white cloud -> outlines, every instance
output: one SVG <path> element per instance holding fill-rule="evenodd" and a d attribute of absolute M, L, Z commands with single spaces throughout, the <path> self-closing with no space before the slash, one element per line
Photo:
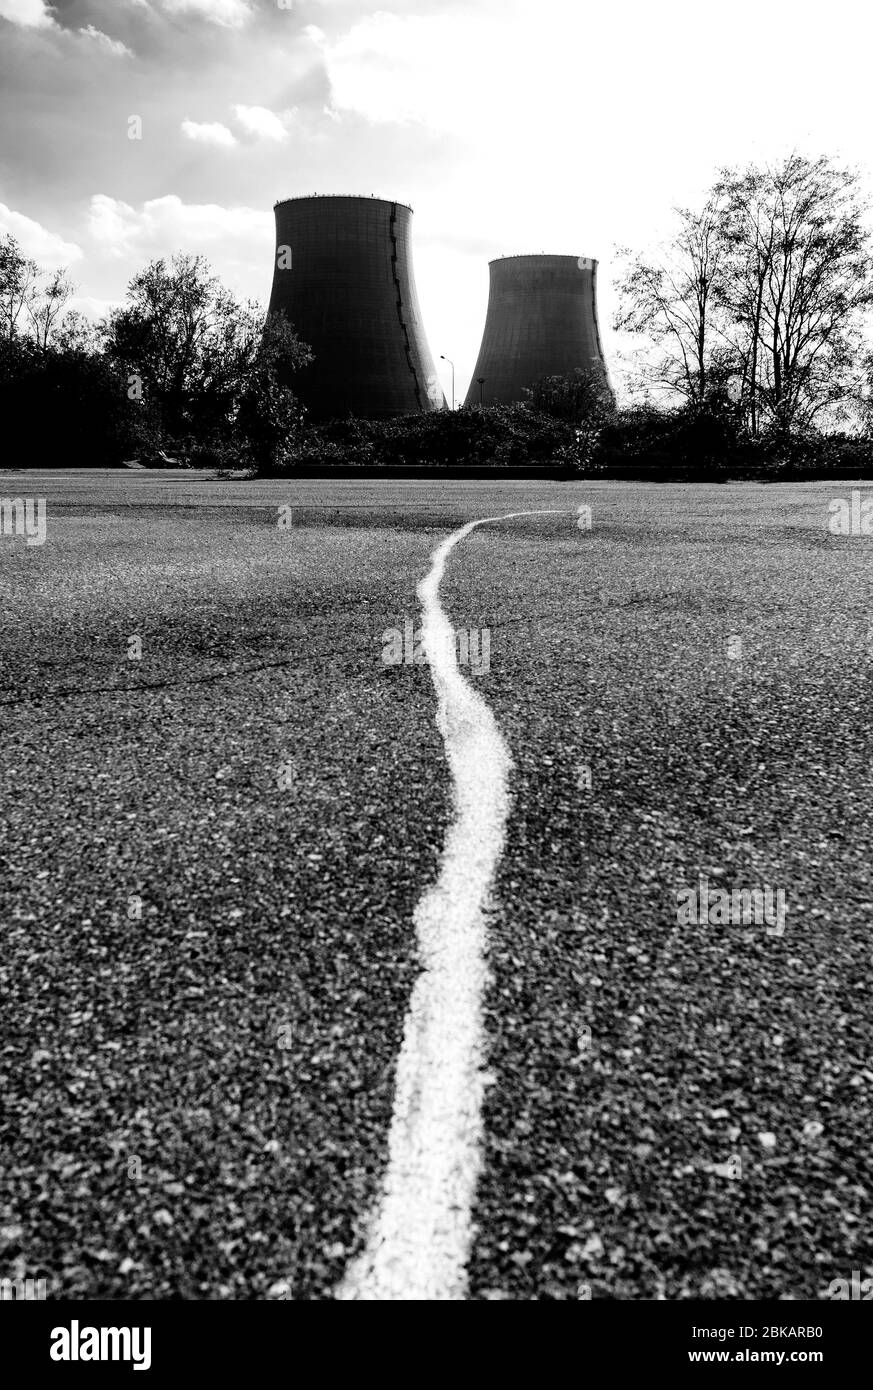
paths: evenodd
<path fill-rule="evenodd" d="M 76 31 L 81 35 L 96 42 L 104 51 L 114 56 L 133 56 L 132 50 L 122 42 L 111 38 L 93 25 L 89 25 Z"/>
<path fill-rule="evenodd" d="M 472 19 L 464 24 L 461 35 L 458 19 L 447 16 L 402 16 L 379 12 L 360 21 L 334 43 L 315 26 L 307 26 L 306 33 L 323 53 L 331 84 L 334 108 L 354 111 L 375 122 L 423 121 L 439 129 L 462 123 L 459 108 L 464 108 L 472 86 L 481 94 L 481 57 L 494 42 L 494 32 L 482 33 L 483 26 Z M 489 72 L 493 71 L 495 53 L 489 54 Z"/>
<path fill-rule="evenodd" d="M 234 146 L 237 142 L 235 137 L 228 127 L 220 123 L 197 123 L 185 119 L 181 124 L 181 130 L 186 137 L 192 140 L 207 144 L 224 147 Z"/>
<path fill-rule="evenodd" d="M 239 122 L 247 133 L 256 137 L 280 141 L 287 139 L 288 131 L 284 122 L 277 114 L 264 107 L 256 106 L 235 105 L 233 109 Z M 284 119 L 288 119 L 293 113 L 287 112 Z"/>
<path fill-rule="evenodd" d="M 91 198 L 89 220 L 90 232 L 95 241 L 115 259 L 145 258 L 151 255 L 171 255 L 177 251 L 220 257 L 225 264 L 270 264 L 273 244 L 273 219 L 271 211 L 240 207 L 227 208 L 217 204 L 185 204 L 178 196 L 170 195 L 144 202 L 141 209 L 99 193 Z"/>
<path fill-rule="evenodd" d="M 0 17 L 23 27 L 34 28 L 51 28 L 60 30 L 51 11 L 57 6 L 49 6 L 45 0 L 0 0 Z M 116 56 L 133 56 L 131 51 L 123 42 L 113 39 L 91 23 L 74 31 L 65 31 L 95 42 L 106 52 Z M 144 0 L 134 0 L 134 3 L 144 3 Z"/>
<path fill-rule="evenodd" d="M 58 269 L 82 258 L 83 252 L 77 244 L 64 241 L 61 237 L 45 228 L 38 222 L 0 203 L 0 235 L 11 234 L 18 242 L 23 252 L 34 259 L 45 269 Z"/>
<path fill-rule="evenodd" d="M 54 27 L 54 20 L 44 0 L 0 0 L 0 17 L 23 27 Z"/>
<path fill-rule="evenodd" d="M 163 9 L 169 14 L 193 14 L 223 27 L 242 27 L 253 14 L 247 0 L 162 0 Z"/>

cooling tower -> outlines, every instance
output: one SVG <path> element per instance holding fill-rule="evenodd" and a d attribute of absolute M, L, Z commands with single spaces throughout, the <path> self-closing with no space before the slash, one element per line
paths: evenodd
<path fill-rule="evenodd" d="M 530 388 L 544 376 L 570 374 L 579 367 L 589 372 L 612 394 L 600 340 L 596 307 L 596 259 L 556 255 L 518 255 L 490 262 L 490 291 L 485 330 L 466 404 L 508 404 L 524 401 L 523 388 Z"/>
<path fill-rule="evenodd" d="M 426 339 L 413 276 L 411 249 L 411 209 L 399 203 L 364 197 L 318 196 L 283 200 L 275 205 L 277 247 L 270 310 L 285 313 L 299 337 L 313 349 L 314 362 L 294 374 L 292 382 L 296 394 L 316 421 L 349 415 L 378 418 L 444 409 L 445 401 Z"/>

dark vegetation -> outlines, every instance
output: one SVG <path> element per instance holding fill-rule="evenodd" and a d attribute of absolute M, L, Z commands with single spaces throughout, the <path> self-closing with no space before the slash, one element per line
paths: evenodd
<path fill-rule="evenodd" d="M 216 280 L 203 258 L 183 256 L 152 262 L 129 282 L 126 303 L 97 326 L 64 309 L 73 289 L 62 275 L 45 276 L 9 236 L 0 245 L 0 404 L 12 444 L 7 462 L 20 466 L 112 466 L 134 458 L 148 465 L 224 466 L 269 471 L 283 466 L 303 428 L 303 412 L 284 376 L 312 359 L 284 319 L 264 316 L 257 303 L 239 301 Z"/>
<path fill-rule="evenodd" d="M 873 359 L 865 329 L 873 298 L 873 259 L 857 177 L 823 159 L 811 161 L 795 154 L 775 169 L 722 170 L 700 211 L 679 209 L 674 237 L 651 258 L 627 255 L 615 325 L 637 345 L 627 385 L 632 404 L 617 409 L 611 393 L 581 372 L 536 383 L 523 404 L 484 406 L 378 421 L 351 419 L 313 424 L 294 395 L 294 372 L 313 359 L 290 325 L 224 289 L 201 256 L 153 261 L 130 281 L 125 304 L 95 326 L 67 306 L 74 291 L 64 272 L 43 273 L 8 235 L 0 245 L 0 403 L 6 428 L 8 466 L 112 466 L 133 459 L 150 466 L 206 466 L 268 474 L 353 471 L 486 473 L 503 472 L 652 480 L 858 478 L 873 474 Z"/>

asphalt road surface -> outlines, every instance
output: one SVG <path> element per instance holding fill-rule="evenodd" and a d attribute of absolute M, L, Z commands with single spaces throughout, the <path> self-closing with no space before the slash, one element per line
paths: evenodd
<path fill-rule="evenodd" d="M 441 542 L 473 519 L 546 510 L 476 527 L 451 549 L 438 597 L 471 648 L 457 669 L 492 717 L 509 762 L 507 817 L 496 826 L 473 1060 L 480 1091 L 465 1138 L 476 1150 L 460 1295 L 475 1299 L 821 1298 L 833 1279 L 871 1273 L 873 1023 L 871 1019 L 873 538 L 830 535 L 827 503 L 853 486 L 220 482 L 199 474 L 0 473 L 0 495 L 47 498 L 45 545 L 0 534 L 0 1277 L 46 1277 L 51 1296 L 127 1299 L 331 1299 L 363 1260 L 388 1179 L 404 1026 L 421 972 L 421 900 L 440 882 L 465 758 L 464 717 L 437 722 L 438 695 L 429 664 L 384 659 L 423 619 L 418 589 Z M 704 879 L 716 889 L 783 891 L 784 925 L 679 921 L 678 896 Z M 439 1077 L 441 1012 L 435 1013 L 426 1075 Z"/>

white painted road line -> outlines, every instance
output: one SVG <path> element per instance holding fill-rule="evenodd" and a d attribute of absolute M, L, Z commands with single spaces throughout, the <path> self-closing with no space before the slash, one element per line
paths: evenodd
<path fill-rule="evenodd" d="M 438 700 L 437 724 L 443 737 L 453 782 L 454 818 L 448 831 L 437 883 L 421 898 L 414 915 L 422 972 L 412 992 L 397 1069 L 387 1172 L 364 1252 L 349 1267 L 336 1293 L 337 1300 L 463 1300 L 468 1286 L 466 1268 L 472 1237 L 471 1212 L 480 1168 L 484 1053 L 482 1001 L 488 977 L 486 963 L 486 914 L 489 893 L 502 850 L 510 803 L 508 786 L 511 758 L 489 707 L 459 672 L 451 625 L 439 602 L 439 587 L 450 552 L 477 526 L 514 517 L 555 513 L 521 512 L 472 521 L 450 535 L 433 553 L 431 569 L 417 588 L 423 611 L 423 639 Z"/>

